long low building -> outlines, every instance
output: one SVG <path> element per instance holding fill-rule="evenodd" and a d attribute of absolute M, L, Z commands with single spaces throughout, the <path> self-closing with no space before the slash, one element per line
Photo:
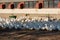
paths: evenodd
<path fill-rule="evenodd" d="M 24 8 L 28 9 L 35 8 L 39 9 L 44 8 L 60 8 L 60 0 L 0 0 L 0 9 L 15 9 L 17 8 L 22 9 L 26 9 Z"/>
<path fill-rule="evenodd" d="M 43 16 L 44 14 L 44 18 L 47 14 L 48 15 L 53 15 L 53 18 L 57 18 L 60 19 L 59 17 L 60 13 L 60 0 L 0 0 L 0 17 L 8 18 L 10 18 L 8 17 L 12 15 L 17 16 L 18 19 L 19 17 L 23 16 L 36 17 L 41 17 L 41 14 Z M 45 15 L 45 14 L 46 14 L 46 15 Z"/>

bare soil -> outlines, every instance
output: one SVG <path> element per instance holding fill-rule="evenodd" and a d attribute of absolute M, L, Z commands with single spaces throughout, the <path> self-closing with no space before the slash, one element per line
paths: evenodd
<path fill-rule="evenodd" d="M 54 32 L 48 31 L 17 31 L 5 32 L 1 32 L 0 30 L 0 40 L 60 40 L 60 31 L 52 31 Z"/>

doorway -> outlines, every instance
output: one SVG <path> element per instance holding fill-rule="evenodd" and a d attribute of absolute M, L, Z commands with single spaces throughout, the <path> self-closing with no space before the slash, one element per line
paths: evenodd
<path fill-rule="evenodd" d="M 14 4 L 11 4 L 11 9 L 14 9 Z"/>
<path fill-rule="evenodd" d="M 6 5 L 4 3 L 2 6 L 2 9 L 5 9 L 6 7 Z"/>
<path fill-rule="evenodd" d="M 42 3 L 39 3 L 39 9 L 43 8 L 42 7 Z"/>
<path fill-rule="evenodd" d="M 20 4 L 20 8 L 23 9 L 24 8 L 24 4 Z"/>

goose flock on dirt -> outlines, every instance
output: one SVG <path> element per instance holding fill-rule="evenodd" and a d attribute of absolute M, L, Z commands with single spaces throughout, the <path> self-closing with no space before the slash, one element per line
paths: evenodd
<path fill-rule="evenodd" d="M 53 30 L 57 29 L 60 30 L 60 20 L 54 20 L 50 21 L 46 20 L 48 21 L 42 20 L 44 21 L 40 20 L 37 20 L 33 18 L 34 19 L 24 18 L 16 18 L 18 19 L 11 18 L 7 19 L 9 18 L 4 19 L 6 18 L 1 18 L 0 16 L 0 27 L 4 28 L 8 27 L 10 29 L 14 27 L 16 30 L 18 28 L 23 29 L 27 29 L 25 28 L 29 29 L 33 29 L 34 28 L 36 30 L 42 29 L 42 30 L 46 29 L 47 30 Z"/>

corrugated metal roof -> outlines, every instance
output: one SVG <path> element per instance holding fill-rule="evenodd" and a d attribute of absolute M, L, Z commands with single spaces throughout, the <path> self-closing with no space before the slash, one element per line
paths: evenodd
<path fill-rule="evenodd" d="M 25 1 L 39 1 L 37 0 L 0 0 L 0 2 L 14 2 Z"/>

